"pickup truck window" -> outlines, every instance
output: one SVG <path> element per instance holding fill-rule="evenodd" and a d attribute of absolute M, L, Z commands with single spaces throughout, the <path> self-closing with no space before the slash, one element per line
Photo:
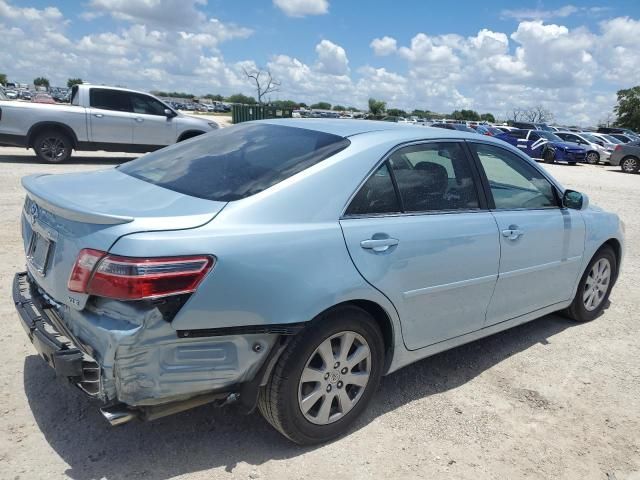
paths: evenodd
<path fill-rule="evenodd" d="M 79 101 L 79 97 L 80 97 L 79 93 L 79 89 L 76 85 L 72 87 L 71 102 L 70 100 L 71 105 L 73 105 L 77 106 L 80 104 Z"/>
<path fill-rule="evenodd" d="M 148 96 L 140 94 L 131 94 L 131 100 L 134 113 L 143 114 L 162 116 L 166 116 L 165 115 L 164 111 L 166 107 L 160 102 Z"/>
<path fill-rule="evenodd" d="M 108 110 L 112 110 L 124 112 L 132 112 L 131 104 L 130 93 L 122 91 L 106 89 L 96 89 L 92 88 L 90 91 L 90 103 L 91 107 Z"/>

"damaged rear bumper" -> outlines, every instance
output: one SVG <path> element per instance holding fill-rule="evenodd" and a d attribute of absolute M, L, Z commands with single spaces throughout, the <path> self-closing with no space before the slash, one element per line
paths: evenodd
<path fill-rule="evenodd" d="M 100 300 L 80 311 L 59 305 L 45 296 L 27 272 L 15 274 L 13 285 L 13 299 L 22 324 L 39 354 L 61 377 L 65 377 L 89 395 L 104 401 L 103 415 L 114 425 L 136 418 L 150 420 L 208 402 L 228 403 L 239 398 L 247 409 L 254 407 L 260 385 L 265 383 L 274 364 L 286 344 L 288 335 L 254 331 L 216 334 L 209 332 L 203 337 L 179 335 L 164 317 L 161 309 L 154 305 Z"/>
<path fill-rule="evenodd" d="M 79 343 L 63 324 L 53 305 L 48 302 L 40 295 L 34 293 L 26 271 L 15 275 L 13 283 L 13 299 L 23 327 L 39 355 L 55 370 L 57 375 L 68 379 L 91 397 L 100 397 L 101 392 L 100 369 L 96 361 L 81 347 Z"/>

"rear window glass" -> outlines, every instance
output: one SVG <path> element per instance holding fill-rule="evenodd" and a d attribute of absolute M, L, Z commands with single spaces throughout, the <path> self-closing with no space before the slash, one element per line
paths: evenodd
<path fill-rule="evenodd" d="M 314 165 L 346 148 L 351 143 L 343 137 L 307 129 L 261 123 L 248 123 L 218 130 L 149 154 L 121 166 L 119 170 L 134 177 L 183 194 L 216 201 L 234 201 L 256 194 Z"/>

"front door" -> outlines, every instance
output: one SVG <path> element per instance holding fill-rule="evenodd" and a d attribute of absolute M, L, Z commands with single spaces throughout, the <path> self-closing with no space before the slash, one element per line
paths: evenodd
<path fill-rule="evenodd" d="M 494 294 L 487 313 L 487 325 L 502 322 L 570 299 L 575 283 L 580 272 L 585 236 L 584 222 L 580 212 L 561 208 L 559 196 L 551 182 L 528 161 L 505 149 L 488 144 L 469 144 L 476 154 L 487 178 L 493 203 L 493 213 L 499 229 L 501 250 L 499 275 Z"/>
<path fill-rule="evenodd" d="M 482 328 L 486 311 L 497 279 L 499 256 L 499 240 L 495 220 L 480 199 L 477 182 L 463 142 L 432 142 L 404 147 L 394 152 L 365 183 L 352 201 L 340 223 L 353 262 L 363 277 L 392 301 L 399 313 L 404 341 L 408 349 L 417 349 Z"/>
<path fill-rule="evenodd" d="M 164 111 L 167 107 L 157 100 L 147 95 L 132 93 L 131 98 L 132 103 L 134 124 L 133 143 L 139 145 L 165 146 L 175 143 L 176 139 L 176 124 L 171 117 L 167 117 Z"/>

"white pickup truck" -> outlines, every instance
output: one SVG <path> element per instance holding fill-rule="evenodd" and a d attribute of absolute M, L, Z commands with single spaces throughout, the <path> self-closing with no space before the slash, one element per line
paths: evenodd
<path fill-rule="evenodd" d="M 82 84 L 73 86 L 70 105 L 54 105 L 9 101 L 0 101 L 0 145 L 7 145 L 33 148 L 39 158 L 44 161 L 54 163 L 64 162 L 70 158 L 73 150 L 132 152 L 148 152 L 220 128 L 216 122 L 184 115 L 176 111 L 152 95 L 128 89 Z"/>

